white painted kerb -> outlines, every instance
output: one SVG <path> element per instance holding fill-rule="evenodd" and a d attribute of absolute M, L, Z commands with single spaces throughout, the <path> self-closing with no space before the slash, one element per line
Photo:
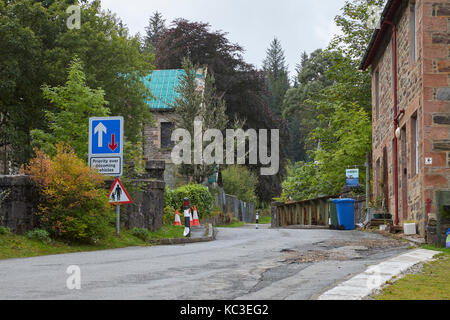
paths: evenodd
<path fill-rule="evenodd" d="M 318 300 L 359 300 L 374 293 L 378 289 L 388 281 L 397 276 L 416 264 L 430 260 L 439 252 L 431 250 L 421 249 L 416 249 L 383 262 L 382 262 L 377 265 L 369 266 L 366 271 L 342 283 L 318 297 Z"/>

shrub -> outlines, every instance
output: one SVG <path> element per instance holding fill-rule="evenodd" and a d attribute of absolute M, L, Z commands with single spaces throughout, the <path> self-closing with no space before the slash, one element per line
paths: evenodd
<path fill-rule="evenodd" d="M 135 228 L 131 230 L 131 234 L 136 237 L 144 241 L 147 241 L 149 238 L 149 232 L 147 229 L 141 228 Z"/>
<path fill-rule="evenodd" d="M 174 190 L 170 189 L 167 185 L 164 190 L 164 205 L 167 206 L 176 207 L 176 206 L 174 198 Z"/>
<path fill-rule="evenodd" d="M 205 186 L 198 184 L 189 184 L 180 187 L 174 190 L 172 195 L 173 199 L 172 204 L 173 208 L 178 209 L 180 214 L 182 214 L 184 209 L 184 201 L 183 201 L 185 197 L 189 198 L 189 202 L 192 209 L 196 205 L 199 218 L 200 219 L 204 218 L 210 215 L 211 210 L 213 206 L 213 198 L 211 194 Z"/>
<path fill-rule="evenodd" d="M 0 226 L 0 235 L 5 235 L 10 233 L 10 229 L 8 227 Z"/>
<path fill-rule="evenodd" d="M 42 229 L 34 229 L 34 230 L 27 232 L 25 235 L 27 238 L 40 241 L 46 243 L 50 243 L 51 241 L 50 235 L 46 230 Z"/>
<path fill-rule="evenodd" d="M 230 166 L 222 171 L 223 186 L 225 193 L 236 196 L 239 199 L 246 202 L 256 202 L 257 199 L 256 194 L 256 188 L 258 181 L 257 176 L 253 173 L 245 166 Z"/>
<path fill-rule="evenodd" d="M 41 227 L 48 231 L 52 237 L 73 242 L 82 242 L 89 243 L 105 237 L 114 216 L 113 211 L 108 202 L 107 192 L 103 185 L 103 176 L 96 171 L 91 169 L 83 160 L 79 159 L 71 148 L 58 144 L 57 149 L 57 154 L 52 158 L 40 151 L 36 150 L 36 157 L 32 159 L 26 170 L 32 177 L 39 187 L 41 198 L 37 213 Z"/>
<path fill-rule="evenodd" d="M 175 220 L 175 210 L 174 208 L 170 206 L 166 206 L 164 209 L 164 215 L 163 217 L 164 225 L 173 225 Z M 181 219 L 181 214 L 180 216 L 180 221 Z"/>

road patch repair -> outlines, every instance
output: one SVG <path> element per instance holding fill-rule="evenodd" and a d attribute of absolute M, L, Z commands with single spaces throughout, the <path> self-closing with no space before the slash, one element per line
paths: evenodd
<path fill-rule="evenodd" d="M 355 259 L 360 259 L 372 253 L 379 248 L 386 248 L 401 247 L 406 246 L 404 242 L 399 241 L 392 239 L 360 239 L 362 240 L 348 241 L 329 241 L 316 243 L 317 249 L 312 249 L 304 251 L 299 251 L 291 249 L 284 249 L 280 251 L 285 254 L 283 262 L 288 263 L 312 263 L 327 260 L 332 260 L 343 261 Z"/>
<path fill-rule="evenodd" d="M 387 260 L 375 265 L 370 266 L 362 273 L 357 275 L 320 295 L 317 300 L 361 300 L 367 298 L 373 294 L 389 281 L 405 273 L 407 270 L 416 265 L 430 260 L 440 252 L 432 251 L 434 250 L 419 249 L 415 249 L 408 252 Z"/>

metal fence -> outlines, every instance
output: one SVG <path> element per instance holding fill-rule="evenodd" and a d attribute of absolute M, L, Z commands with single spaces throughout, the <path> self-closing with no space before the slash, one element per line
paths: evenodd
<path fill-rule="evenodd" d="M 226 194 L 223 190 L 219 190 L 221 191 L 215 195 L 215 205 L 219 206 L 224 213 L 230 213 L 237 219 L 244 222 L 250 223 L 254 223 L 256 219 L 256 212 L 255 203 L 251 203 L 240 200 L 235 196 Z"/>

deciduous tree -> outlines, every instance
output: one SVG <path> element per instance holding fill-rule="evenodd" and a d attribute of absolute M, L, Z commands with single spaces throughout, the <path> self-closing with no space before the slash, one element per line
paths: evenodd
<path fill-rule="evenodd" d="M 210 25 L 206 23 L 190 22 L 184 19 L 176 19 L 172 26 L 165 31 L 158 42 L 155 63 L 158 69 L 180 69 L 184 57 L 188 57 L 195 64 L 208 66 L 208 73 L 214 75 L 218 95 L 223 96 L 227 109 L 226 114 L 230 120 L 236 117 L 245 123 L 243 130 L 250 128 L 263 129 L 280 129 L 280 140 L 287 141 L 289 137 L 287 123 L 272 113 L 265 99 L 267 95 L 267 89 L 264 72 L 256 70 L 253 66 L 246 63 L 242 56 L 243 48 L 236 44 L 231 43 L 223 32 L 210 30 Z M 262 199 L 270 201 L 272 197 L 279 195 L 281 191 L 281 177 L 284 170 L 280 170 L 279 174 L 274 176 L 260 176 L 257 190 L 258 196 Z M 280 145 L 280 151 L 281 167 L 284 167 L 285 155 L 285 145 Z M 259 166 L 249 166 L 252 170 L 259 171 Z"/>
<path fill-rule="evenodd" d="M 83 71 L 80 59 L 76 56 L 69 67 L 68 78 L 65 86 L 51 88 L 47 86 L 43 86 L 42 90 L 44 96 L 52 105 L 54 111 L 47 110 L 45 114 L 48 124 L 48 130 L 37 129 L 31 130 L 32 142 L 33 146 L 53 156 L 56 152 L 56 144 L 61 143 L 71 146 L 79 158 L 87 160 L 88 148 L 87 144 L 89 132 L 89 117 L 97 117 L 108 116 L 110 111 L 106 106 L 107 102 L 104 98 L 104 91 L 101 89 L 92 89 L 86 86 L 86 77 Z"/>

